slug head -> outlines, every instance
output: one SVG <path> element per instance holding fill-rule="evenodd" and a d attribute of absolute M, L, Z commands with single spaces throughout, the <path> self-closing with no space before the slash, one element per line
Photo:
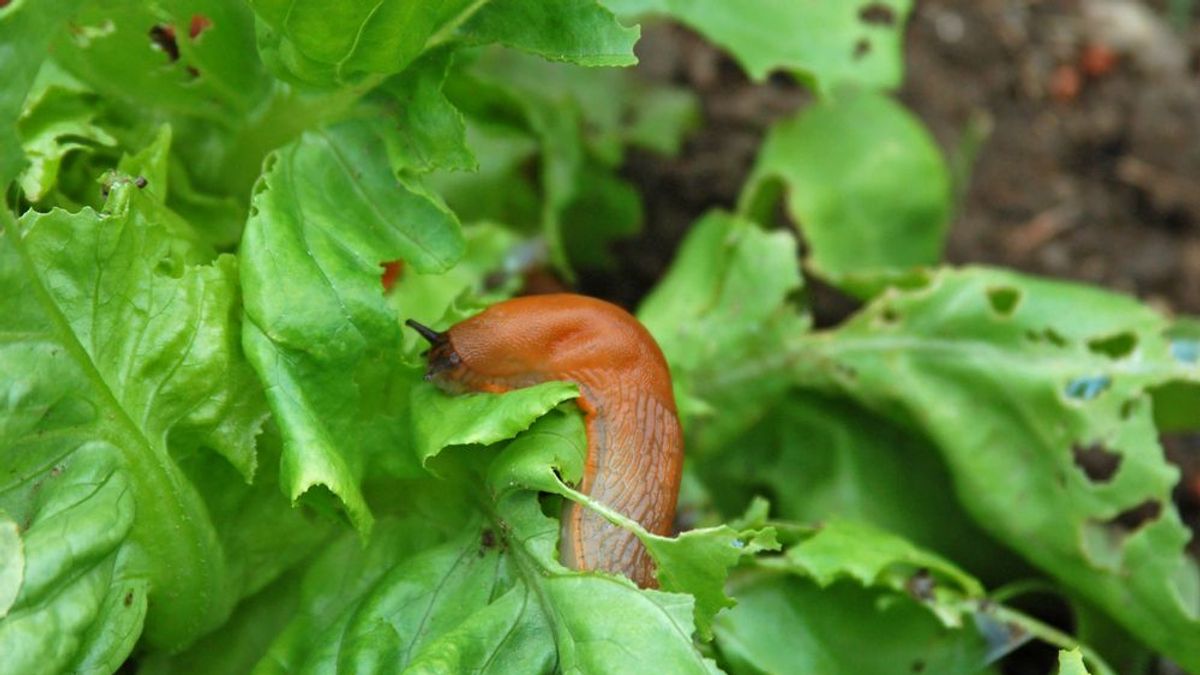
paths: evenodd
<path fill-rule="evenodd" d="M 427 360 L 427 369 L 424 379 L 432 382 L 444 390 L 454 393 L 460 393 L 461 389 L 459 375 L 463 368 L 462 360 L 455 350 L 447 332 L 438 332 L 412 319 L 408 319 L 405 323 L 416 331 L 431 344 L 430 349 L 423 353 Z"/>

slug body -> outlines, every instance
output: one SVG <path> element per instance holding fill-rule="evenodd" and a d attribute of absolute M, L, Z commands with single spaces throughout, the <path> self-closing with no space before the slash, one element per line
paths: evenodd
<path fill-rule="evenodd" d="M 580 491 L 637 522 L 654 534 L 671 535 L 683 461 L 682 436 L 666 361 L 651 335 L 634 317 L 615 305 L 572 293 L 523 297 L 499 303 L 439 334 L 410 321 L 432 344 L 427 378 L 449 392 L 476 391 L 501 392 L 556 380 L 574 381 L 580 388 L 579 404 L 586 415 L 588 450 Z M 652 559 L 635 535 L 611 524 L 587 508 L 569 501 L 562 516 L 560 556 L 565 566 L 582 570 L 597 569 L 626 575 L 643 587 L 657 587 Z"/>

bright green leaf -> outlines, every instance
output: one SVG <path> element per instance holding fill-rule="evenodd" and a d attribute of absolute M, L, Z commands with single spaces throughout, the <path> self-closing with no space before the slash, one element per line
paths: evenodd
<path fill-rule="evenodd" d="M 773 128 L 763 146 L 742 197 L 740 210 L 763 221 L 769 216 L 782 186 L 789 212 L 802 231 L 809 248 L 807 264 L 814 273 L 855 295 L 869 296 L 914 268 L 939 262 L 950 216 L 950 184 L 945 162 L 929 134 L 912 115 L 886 96 L 863 93 L 817 104 Z"/>
<path fill-rule="evenodd" d="M 866 587 L 876 586 L 911 592 L 915 595 L 924 594 L 919 590 L 912 590 L 919 584 L 929 583 L 928 604 L 946 625 L 957 628 L 961 625 L 960 609 L 941 605 L 936 601 L 946 583 L 954 585 L 951 591 L 956 597 L 982 597 L 983 589 L 980 583 L 944 558 L 915 546 L 906 540 L 869 525 L 852 521 L 836 520 L 822 525 L 816 533 L 787 551 L 786 560 L 823 587 L 843 578 L 853 579 Z"/>
<path fill-rule="evenodd" d="M 383 296 L 380 263 L 400 259 L 410 268 L 425 272 L 446 270 L 463 254 L 463 237 L 454 215 L 416 183 L 396 180 L 378 135 L 368 123 L 353 122 L 332 129 L 311 132 L 274 155 L 254 200 L 241 251 L 248 327 L 244 334 L 245 349 L 267 387 L 268 398 L 283 435 L 283 488 L 293 501 L 314 486 L 327 487 L 344 505 L 354 525 L 365 533 L 373 520 L 358 486 L 369 455 L 396 452 L 404 443 L 395 398 L 404 392 L 392 390 L 392 380 L 400 367 L 400 327 Z"/>
<path fill-rule="evenodd" d="M 564 382 L 549 382 L 503 394 L 478 393 L 450 396 L 429 385 L 414 388 L 412 399 L 415 445 L 417 456 L 424 464 L 447 446 L 472 444 L 489 445 L 513 438 L 560 403 L 577 397 L 579 393 L 576 384 Z"/>
<path fill-rule="evenodd" d="M 261 393 L 238 349 L 235 259 L 223 256 L 207 267 L 188 266 L 161 224 L 147 217 L 157 207 L 128 180 L 115 183 L 105 211 L 28 213 L 19 225 L 7 223 L 0 256 L 2 358 L 7 403 L 0 413 L 4 475 L 20 476 L 0 498 L 0 507 L 21 524 L 26 563 L 24 581 L 15 604 L 0 625 L 1 650 L 48 669 L 115 669 L 134 644 L 144 619 L 149 645 L 179 647 L 223 620 L 238 591 L 208 511 L 186 472 L 187 458 L 214 449 L 233 482 L 221 487 L 236 493 L 255 466 L 255 437 L 265 414 Z M 61 622 L 55 631 L 45 631 L 46 622 Z"/>
<path fill-rule="evenodd" d="M 469 41 L 480 43 L 497 42 L 506 46 L 535 54 L 549 60 L 570 62 L 585 66 L 629 66 L 638 63 L 632 49 L 640 34 L 640 29 L 623 27 L 611 13 L 595 0 L 559 0 L 549 3 L 532 0 L 489 0 L 462 28 Z"/>
<path fill-rule="evenodd" d="M 74 12 L 79 3 L 66 0 L 49 4 L 26 0 L 16 0 L 0 8 L 0 63 L 5 64 L 5 74 L 0 80 L 0 186 L 5 188 L 18 173 L 24 163 L 21 140 L 15 127 L 24 108 L 27 95 L 47 54 L 47 48 L 53 35 Z"/>
<path fill-rule="evenodd" d="M 98 97 L 85 86 L 50 62 L 46 62 L 35 81 L 18 124 L 23 150 L 30 164 L 20 178 L 21 187 L 27 199 L 36 202 L 45 198 L 56 185 L 60 165 L 67 154 L 100 146 L 113 146 L 118 141 L 94 122 L 98 111 Z"/>
<path fill-rule="evenodd" d="M 744 219 L 714 211 L 697 223 L 681 247 L 668 274 L 642 303 L 637 315 L 656 338 L 670 364 L 689 438 L 700 448 L 709 448 L 751 426 L 790 385 L 791 378 L 784 372 L 756 379 L 751 385 L 728 388 L 722 383 L 736 377 L 735 370 L 776 357 L 784 337 L 805 332 L 809 322 L 787 300 L 802 287 L 794 238 L 787 232 L 766 232 Z"/>
<path fill-rule="evenodd" d="M 25 569 L 25 561 L 24 548 L 17 524 L 0 511 L 0 619 L 7 615 L 15 600 L 22 586 Z"/>
<path fill-rule="evenodd" d="M 1090 675 L 1084 663 L 1082 653 L 1077 649 L 1070 650 L 1060 650 L 1058 657 L 1058 675 Z"/>
<path fill-rule="evenodd" d="M 745 0 L 735 3 L 718 0 L 604 0 L 607 6 L 622 15 L 650 13 L 667 15 L 689 26 L 729 52 L 755 80 L 763 80 L 773 71 L 782 70 L 796 74 L 813 83 L 819 92 L 830 92 L 845 84 L 881 89 L 891 89 L 900 86 L 903 71 L 902 46 L 904 26 L 912 6 L 911 0 L 809 0 L 802 2 L 774 0 Z"/>
<path fill-rule="evenodd" d="M 56 33 L 53 48 L 55 61 L 113 103 L 137 108 L 155 110 L 185 119 L 190 118 L 232 123 L 258 106 L 272 86 L 255 54 L 252 16 L 246 5 L 219 0 L 171 1 L 151 5 L 133 0 L 118 0 L 114 2 L 87 5 L 73 20 L 73 26 Z"/>

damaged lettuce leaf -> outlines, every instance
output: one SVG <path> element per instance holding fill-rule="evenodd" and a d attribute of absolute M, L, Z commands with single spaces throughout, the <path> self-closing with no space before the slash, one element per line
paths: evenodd
<path fill-rule="evenodd" d="M 1190 668 L 1200 665 L 1200 572 L 1184 548 L 1190 536 L 1170 498 L 1179 472 L 1164 459 L 1154 419 L 1155 392 L 1165 385 L 1195 384 L 1200 370 L 1172 356 L 1165 319 L 1129 298 L 1073 284 L 1038 280 L 996 269 L 940 270 L 923 288 L 887 291 L 839 330 L 800 339 L 793 350 L 804 355 L 792 368 L 798 385 L 845 397 L 914 428 L 936 445 L 952 476 L 958 500 L 979 525 L 1074 593 L 1090 601 L 1143 641 Z"/>
<path fill-rule="evenodd" d="M 944 471 L 954 495 L 935 508 L 962 513 L 942 520 L 969 537 L 982 528 L 984 547 L 1005 546 L 1055 581 L 1061 591 L 1097 607 L 1146 644 L 1190 668 L 1200 656 L 1200 575 L 1184 547 L 1190 537 L 1170 499 L 1179 472 L 1164 459 L 1155 418 L 1168 410 L 1176 428 L 1195 428 L 1193 397 L 1200 370 L 1188 357 L 1186 323 L 1172 328 L 1160 315 L 1129 298 L 1069 283 L 1045 281 L 988 268 L 944 269 L 911 280 L 909 289 L 889 288 L 841 327 L 817 332 L 791 331 L 774 338 L 767 318 L 797 311 L 783 295 L 748 317 L 740 315 L 767 293 L 728 293 L 737 301 L 723 307 L 705 294 L 684 292 L 684 288 L 737 288 L 738 270 L 719 246 L 701 243 L 714 224 L 703 220 L 685 243 L 676 264 L 639 313 L 663 345 L 683 394 L 681 400 L 719 401 L 721 433 L 712 435 L 705 415 L 687 414 L 689 453 L 706 492 L 696 503 L 701 510 L 719 505 L 727 516 L 755 492 L 778 496 L 780 506 L 798 517 L 823 518 L 838 514 L 870 518 L 954 555 L 963 552 L 948 530 L 938 534 L 880 511 L 890 490 L 904 503 L 905 469 L 873 478 L 850 468 L 816 474 L 817 456 L 859 427 L 879 434 L 877 423 L 864 428 L 864 414 L 891 420 L 908 445 L 937 453 L 928 474 L 914 478 L 918 485 Z M 785 403 L 788 389 L 805 390 L 825 412 L 824 431 L 804 433 L 806 417 Z M 732 332 L 731 345 L 763 344 L 753 357 L 724 361 L 704 350 L 721 342 L 725 331 Z M 735 452 L 770 457 L 763 447 L 784 451 L 795 444 L 792 460 L 781 454 L 775 466 L 739 470 Z M 981 567 L 990 581 L 1003 584 L 1030 573 L 1027 567 L 1007 564 Z M 872 507 L 838 501 L 862 481 L 874 481 L 876 488 L 862 493 Z M 679 338 L 693 325 L 688 316 L 702 316 L 709 326 L 694 343 Z M 860 439 L 835 456 L 840 463 L 858 459 Z M 763 401 L 740 416 L 737 400 Z M 921 496 L 912 507 L 920 514 L 930 498 Z M 752 269 L 766 275 L 766 253 Z"/>
<path fill-rule="evenodd" d="M 903 31 L 913 4 L 911 0 L 812 0 L 804 2 L 781 2 L 774 0 L 744 0 L 738 4 L 718 0 L 605 0 L 605 4 L 616 13 L 627 16 L 648 14 L 669 17 L 690 27 L 729 52 L 753 79 L 761 81 L 777 70 L 796 75 L 817 92 L 827 94 L 845 86 L 873 89 L 894 89 L 900 85 L 903 75 Z"/>
<path fill-rule="evenodd" d="M 946 162 L 931 136 L 914 116 L 886 95 L 866 93 L 849 93 L 834 100 L 821 102 L 774 126 L 764 142 L 740 200 L 739 212 L 761 222 L 769 222 L 776 203 L 782 199 L 807 244 L 806 268 L 815 275 L 853 295 L 868 299 L 890 284 L 902 284 L 918 268 L 939 262 L 951 216 L 951 186 Z"/>

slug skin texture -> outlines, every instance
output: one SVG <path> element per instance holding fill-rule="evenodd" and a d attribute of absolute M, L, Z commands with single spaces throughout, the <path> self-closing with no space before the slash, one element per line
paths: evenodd
<path fill-rule="evenodd" d="M 580 491 L 641 524 L 652 533 L 671 536 L 683 462 L 682 438 L 667 363 L 652 336 L 633 316 L 613 304 L 580 295 L 558 294 L 516 298 L 497 304 L 439 334 L 410 321 L 433 345 L 428 355 L 428 378 L 448 392 L 502 392 L 560 379 L 578 384 L 581 394 L 578 403 L 586 415 L 588 450 Z M 613 525 L 585 507 L 568 501 L 562 517 L 560 554 L 563 564 L 577 570 L 602 570 L 626 575 L 643 588 L 657 588 L 653 561 L 635 534 Z"/>

